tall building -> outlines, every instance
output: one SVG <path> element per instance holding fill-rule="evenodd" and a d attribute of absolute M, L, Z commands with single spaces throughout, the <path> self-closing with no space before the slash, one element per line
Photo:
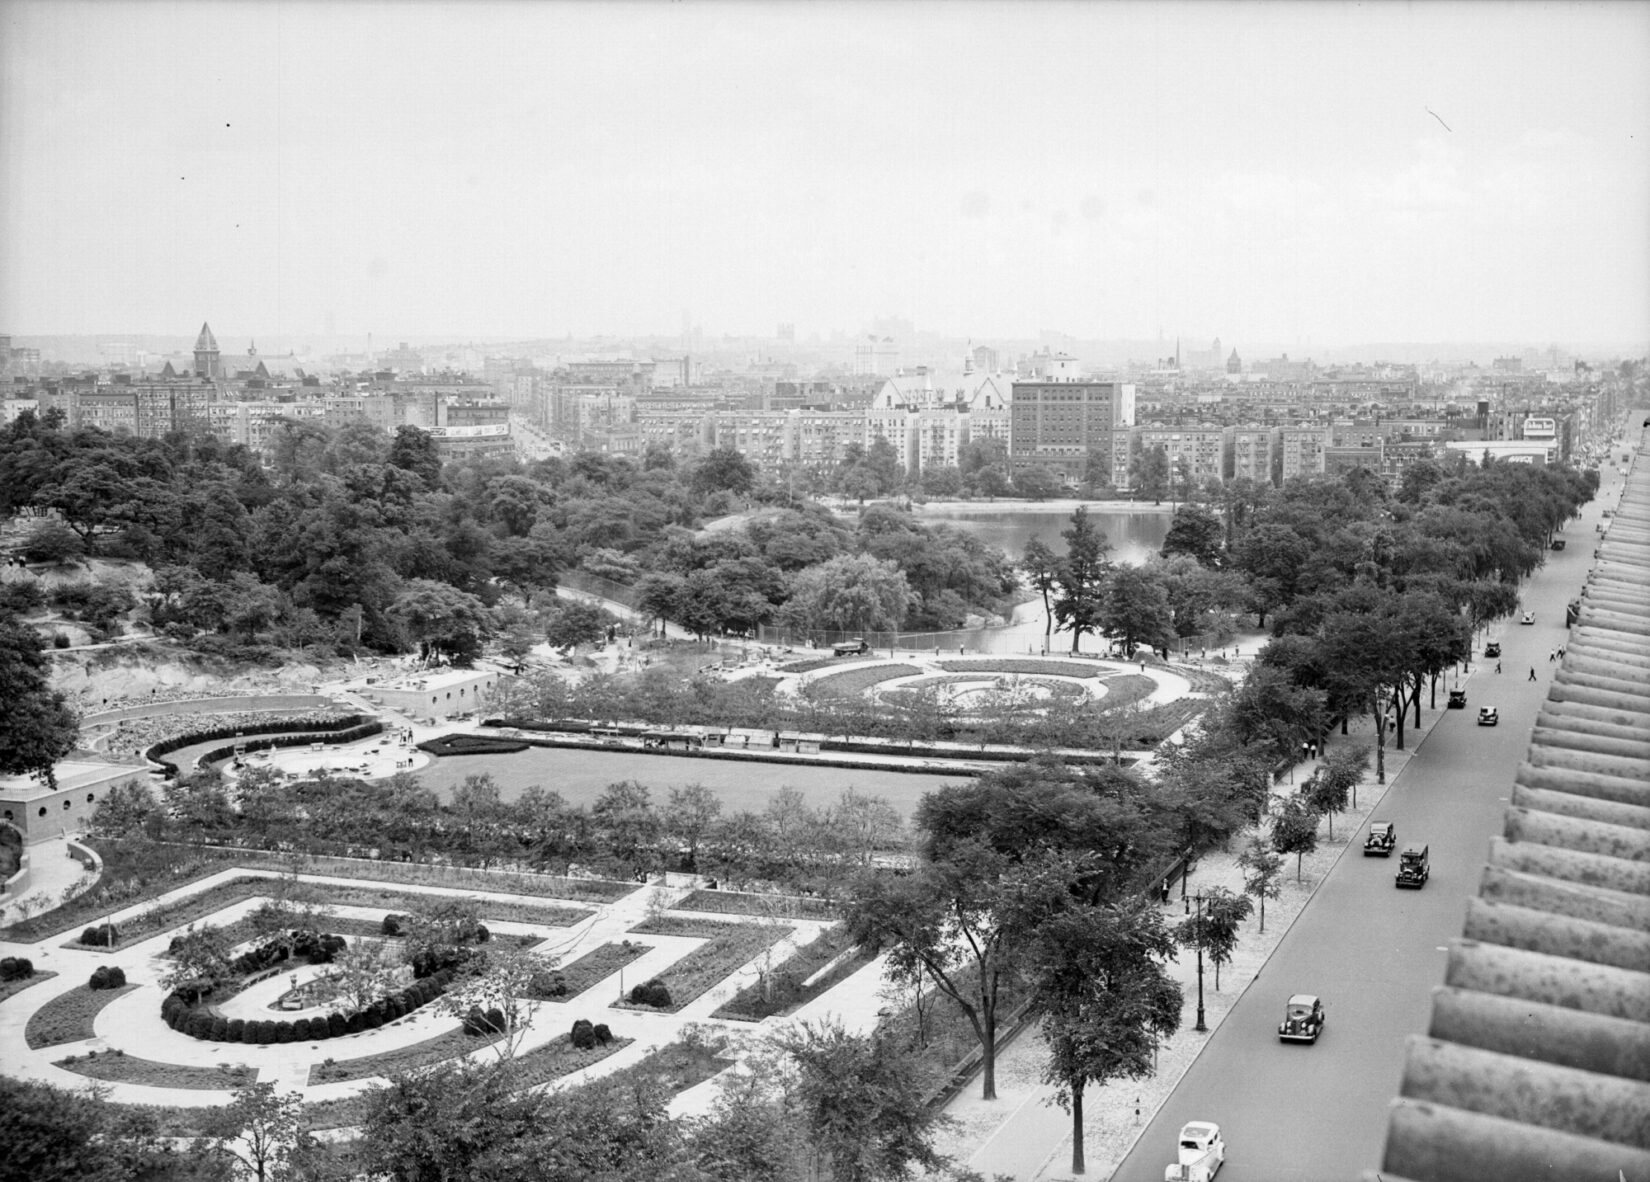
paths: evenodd
<path fill-rule="evenodd" d="M 1040 466 L 1071 483 L 1082 482 L 1090 454 L 1109 457 L 1113 451 L 1113 436 L 1133 424 L 1135 392 L 1134 384 L 1052 377 L 1013 383 L 1010 405 L 1010 470 L 1016 474 Z"/>

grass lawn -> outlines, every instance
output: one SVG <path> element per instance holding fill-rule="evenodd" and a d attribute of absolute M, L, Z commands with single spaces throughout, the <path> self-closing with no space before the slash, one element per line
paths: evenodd
<path fill-rule="evenodd" d="M 836 918 L 838 908 L 829 901 L 815 897 L 700 889 L 692 892 L 674 906 L 676 910 L 753 916 L 831 920 Z"/>
<path fill-rule="evenodd" d="M 817 678 L 807 684 L 810 688 L 822 694 L 851 697 L 858 695 L 871 686 L 887 681 L 922 673 L 919 667 L 906 664 L 893 664 L 850 669 Z"/>
<path fill-rule="evenodd" d="M 1106 693 L 1103 700 L 1106 705 L 1120 705 L 1139 700 L 1148 696 L 1157 689 L 1155 680 L 1148 676 L 1138 673 L 1130 673 L 1104 678 Z"/>
<path fill-rule="evenodd" d="M 633 934 L 665 934 L 708 937 L 707 942 L 666 968 L 658 977 L 668 986 L 672 1004 L 667 1007 L 633 1007 L 663 1012 L 674 1012 L 724 980 L 735 971 L 794 932 L 795 928 L 787 924 L 745 924 L 664 917 L 632 928 Z"/>
<path fill-rule="evenodd" d="M 424 1066 L 461 1056 L 490 1045 L 500 1037 L 471 1036 L 459 1029 L 395 1050 L 340 1062 L 329 1060 L 311 1066 L 308 1081 L 310 1085 L 383 1076 Z"/>
<path fill-rule="evenodd" d="M 531 995 L 537 999 L 559 1002 L 571 1001 L 575 998 L 651 950 L 652 946 L 626 940 L 618 943 L 607 943 L 562 967 L 546 971 L 543 976 L 552 981 L 559 977 L 566 992 L 553 995 L 546 992 L 535 992 Z"/>
<path fill-rule="evenodd" d="M 940 668 L 953 673 L 991 673 L 1056 676 L 1086 678 L 1099 677 L 1115 671 L 1111 667 L 1077 659 L 1057 660 L 1030 658 L 986 658 L 973 660 L 961 659 L 941 660 L 938 664 Z"/>
<path fill-rule="evenodd" d="M 85 1040 L 94 1037 L 94 1018 L 108 1004 L 137 988 L 135 983 L 112 989 L 93 990 L 87 985 L 81 985 L 45 1003 L 30 1017 L 25 1030 L 25 1039 L 29 1048 L 37 1049 Z"/>
<path fill-rule="evenodd" d="M 748 985 L 710 1016 L 716 1018 L 757 1022 L 769 1016 L 787 1014 L 821 995 L 875 958 L 875 953 L 862 946 L 855 946 L 839 926 L 822 932 L 815 941 L 798 949 L 768 974 L 766 997 L 759 982 Z M 851 949 L 850 953 L 810 985 L 802 984 L 836 958 Z"/>
<path fill-rule="evenodd" d="M 0 1002 L 32 986 L 55 977 L 58 973 L 51 971 L 36 970 L 32 976 L 8 982 L 0 983 Z"/>
<path fill-rule="evenodd" d="M 259 1068 L 243 1064 L 225 1064 L 218 1067 L 191 1067 L 152 1061 L 114 1050 L 103 1052 L 91 1052 L 83 1056 L 70 1056 L 54 1064 L 67 1070 L 94 1079 L 159 1087 L 196 1090 L 231 1090 L 239 1086 L 256 1082 Z"/>
<path fill-rule="evenodd" d="M 632 1066 L 622 1069 L 593 1082 L 591 1086 L 626 1089 L 650 1078 L 660 1084 L 673 1096 L 718 1074 L 736 1061 L 723 1055 L 725 1040 L 702 1041 L 698 1039 L 686 1039 L 669 1044 L 654 1051 Z"/>
<path fill-rule="evenodd" d="M 584 1050 L 574 1048 L 569 1035 L 564 1035 L 517 1058 L 514 1063 L 514 1069 L 518 1074 L 518 1085 L 524 1087 L 542 1084 L 565 1076 L 598 1062 L 630 1045 L 635 1040 L 626 1038 L 614 1038 L 609 1043 Z"/>

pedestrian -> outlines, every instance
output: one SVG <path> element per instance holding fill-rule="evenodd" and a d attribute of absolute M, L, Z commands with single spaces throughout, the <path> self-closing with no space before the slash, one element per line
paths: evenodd
<path fill-rule="evenodd" d="M 1499 675 L 1502 671 L 1502 665 L 1500 661 L 1497 661 L 1495 668 L 1495 673 Z"/>
<path fill-rule="evenodd" d="M 1536 681 L 1536 672 L 1533 664 L 1530 671 L 1528 680 L 1532 681 Z"/>
<path fill-rule="evenodd" d="M 1556 656 L 1556 650 L 1550 650 L 1549 655 L 1549 661 L 1550 663 L 1554 661 Z"/>
<path fill-rule="evenodd" d="M 1558 657 L 1561 661 L 1563 659 L 1565 651 L 1564 646 L 1558 646 L 1557 653 Z"/>

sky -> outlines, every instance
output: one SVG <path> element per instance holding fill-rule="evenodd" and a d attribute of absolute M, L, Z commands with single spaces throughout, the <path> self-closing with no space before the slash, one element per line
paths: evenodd
<path fill-rule="evenodd" d="M 688 321 L 710 334 L 860 334 L 879 315 L 978 342 L 1058 331 L 1084 338 L 1308 342 L 1517 341 L 1535 346 L 1650 341 L 1650 4 L 1638 3 L 813 3 L 285 3 L 278 0 L 0 0 L 0 334 L 193 333 L 203 319 L 231 337 L 372 332 L 379 343 L 422 336 L 677 335 Z"/>

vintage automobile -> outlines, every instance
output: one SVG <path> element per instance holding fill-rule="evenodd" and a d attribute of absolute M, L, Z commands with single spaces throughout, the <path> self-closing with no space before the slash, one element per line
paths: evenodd
<path fill-rule="evenodd" d="M 869 646 L 863 638 L 854 638 L 849 640 L 838 642 L 832 645 L 833 655 L 838 656 L 863 654 L 869 652 Z"/>
<path fill-rule="evenodd" d="M 1465 689 L 1456 689 L 1449 691 L 1447 706 L 1451 709 L 1464 709 L 1467 704 L 1467 697 Z"/>
<path fill-rule="evenodd" d="M 1364 844 L 1364 856 L 1389 856 L 1396 847 L 1395 825 L 1390 822 L 1377 821 L 1372 823 Z"/>
<path fill-rule="evenodd" d="M 1218 1172 L 1224 1160 L 1224 1145 L 1219 1126 L 1209 1121 L 1189 1122 L 1180 1129 L 1177 1152 L 1177 1161 L 1167 1166 L 1164 1174 L 1165 1182 L 1209 1182 Z"/>
<path fill-rule="evenodd" d="M 1481 707 L 1478 714 L 1478 726 L 1494 726 L 1498 725 L 1498 712 L 1496 707 Z"/>
<path fill-rule="evenodd" d="M 1558 551 L 1563 551 L 1566 547 L 1566 539 L 1558 538 L 1551 541 L 1551 549 Z"/>
<path fill-rule="evenodd" d="M 1501 644 L 1498 642 L 1488 642 L 1485 647 L 1484 654 L 1486 658 L 1498 658 L 1502 655 L 1501 650 Z"/>
<path fill-rule="evenodd" d="M 1535 622 L 1535 613 L 1532 611 L 1527 611 L 1523 613 L 1520 621 L 1521 625 L 1533 625 Z"/>
<path fill-rule="evenodd" d="M 1324 1008 L 1320 999 L 1316 995 L 1298 994 L 1288 998 L 1284 1021 L 1278 1026 L 1279 1041 L 1287 1041 L 1315 1043 L 1322 1030 L 1325 1019 Z"/>
<path fill-rule="evenodd" d="M 1411 888 L 1420 889 L 1424 887 L 1430 875 L 1429 847 L 1425 845 L 1406 847 L 1400 857 L 1400 865 L 1394 882 L 1398 888 Z"/>

